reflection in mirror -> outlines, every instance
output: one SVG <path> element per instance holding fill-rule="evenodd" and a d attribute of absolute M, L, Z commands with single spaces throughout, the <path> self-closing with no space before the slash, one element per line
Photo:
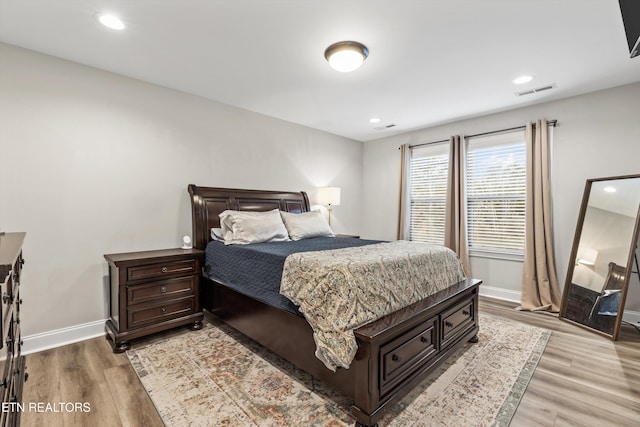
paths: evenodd
<path fill-rule="evenodd" d="M 636 247 L 637 240 L 640 199 L 640 175 L 588 180 L 585 189 L 564 290 L 560 317 L 616 339 L 622 317 L 628 284 Z"/>

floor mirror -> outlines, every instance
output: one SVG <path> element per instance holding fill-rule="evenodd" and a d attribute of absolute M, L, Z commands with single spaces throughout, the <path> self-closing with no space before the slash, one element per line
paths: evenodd
<path fill-rule="evenodd" d="M 617 340 L 631 274 L 638 274 L 636 253 L 640 216 L 640 175 L 592 179 L 587 180 L 577 224 L 564 289 L 559 318 Z"/>

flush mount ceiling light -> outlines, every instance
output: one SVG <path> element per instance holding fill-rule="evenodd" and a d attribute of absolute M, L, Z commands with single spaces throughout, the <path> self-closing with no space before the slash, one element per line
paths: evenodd
<path fill-rule="evenodd" d="M 117 16 L 109 14 L 97 14 L 96 17 L 100 23 L 109 28 L 117 30 L 121 30 L 125 28 L 124 23 Z"/>
<path fill-rule="evenodd" d="M 340 72 L 350 72 L 355 70 L 361 66 L 369 53 L 368 48 L 359 42 L 351 41 L 342 41 L 330 45 L 325 51 L 324 55 L 331 67 Z"/>

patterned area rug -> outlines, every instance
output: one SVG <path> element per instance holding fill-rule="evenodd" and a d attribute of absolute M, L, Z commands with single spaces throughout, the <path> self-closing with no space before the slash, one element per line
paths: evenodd
<path fill-rule="evenodd" d="M 126 354 L 167 427 L 199 426 L 354 426 L 354 420 L 349 413 L 349 400 L 222 323 L 205 318 L 205 327 L 198 332 L 184 330 L 162 335 L 136 345 Z M 477 344 L 467 344 L 460 349 L 418 387 L 397 404 L 380 422 L 379 426 L 508 426 L 549 339 L 550 331 L 481 314 L 479 340 Z"/>

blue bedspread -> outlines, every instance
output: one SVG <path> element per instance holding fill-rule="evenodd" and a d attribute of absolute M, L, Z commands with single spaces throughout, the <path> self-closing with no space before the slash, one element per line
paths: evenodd
<path fill-rule="evenodd" d="M 261 243 L 245 245 L 231 245 L 225 246 L 223 242 L 213 241 L 209 242 L 206 248 L 205 261 L 205 271 L 209 278 L 232 288 L 244 294 L 271 305 L 291 312 L 296 314 L 300 314 L 296 306 L 288 299 L 279 293 L 284 263 L 287 256 L 293 253 L 328 250 L 362 246 L 378 243 L 381 241 L 359 239 L 347 237 L 320 237 L 296 241 Z"/>

